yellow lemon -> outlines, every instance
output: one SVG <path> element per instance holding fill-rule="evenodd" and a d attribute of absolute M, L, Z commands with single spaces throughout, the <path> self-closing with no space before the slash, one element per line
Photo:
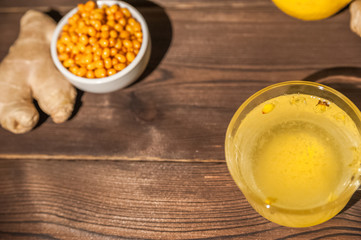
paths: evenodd
<path fill-rule="evenodd" d="M 333 15 L 349 4 L 353 0 L 272 0 L 277 7 L 285 13 L 293 17 L 303 20 L 311 21 L 314 20 L 319 20 L 327 18 Z"/>

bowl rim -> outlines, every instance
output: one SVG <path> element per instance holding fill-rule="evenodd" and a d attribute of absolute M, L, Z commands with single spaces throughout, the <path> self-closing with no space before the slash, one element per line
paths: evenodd
<path fill-rule="evenodd" d="M 98 6 L 106 5 L 110 6 L 116 4 L 121 7 L 126 8 L 130 11 L 133 17 L 140 23 L 142 28 L 143 38 L 142 44 L 140 49 L 134 60 L 127 66 L 122 70 L 113 75 L 107 77 L 101 78 L 94 78 L 90 79 L 81 77 L 75 75 L 65 68 L 58 58 L 56 44 L 63 27 L 67 22 L 69 18 L 75 14 L 78 10 L 78 7 L 76 7 L 71 10 L 65 15 L 62 18 L 58 23 L 54 31 L 51 41 L 50 49 L 52 58 L 54 63 L 60 72 L 64 74 L 69 80 L 83 84 L 98 85 L 96 84 L 108 83 L 119 79 L 123 77 L 133 70 L 141 61 L 144 57 L 149 47 L 150 40 L 150 36 L 148 26 L 143 16 L 136 8 L 129 4 L 125 2 L 117 0 L 109 0 L 107 1 L 96 1 Z"/>

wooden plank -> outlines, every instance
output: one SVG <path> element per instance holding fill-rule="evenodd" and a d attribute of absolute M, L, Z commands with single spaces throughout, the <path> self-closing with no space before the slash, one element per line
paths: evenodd
<path fill-rule="evenodd" d="M 345 80 L 360 78 L 360 69 L 359 52 L 361 52 L 361 39 L 351 32 L 348 27 L 349 12 L 345 11 L 325 21 L 313 22 L 303 22 L 288 17 L 275 8 L 270 1 L 246 1 L 223 4 L 212 1 L 207 4 L 190 1 L 184 2 L 173 1 L 169 3 L 160 2 L 170 8 L 164 9 L 158 5 L 145 5 L 142 10 L 152 30 L 153 54 L 148 69 L 138 82 L 127 88 L 110 94 L 95 94 L 81 93 L 73 119 L 64 124 L 56 125 L 44 114 L 39 126 L 28 134 L 14 135 L 0 129 L 0 153 L 3 158 L 15 158 L 19 155 L 44 158 L 65 154 L 71 159 L 82 156 L 86 159 L 95 156 L 103 156 L 103 159 L 130 159 L 201 160 L 224 161 L 223 147 L 224 137 L 227 126 L 233 114 L 243 101 L 256 91 L 270 84 L 282 81 L 337 74 L 331 77 L 338 89 L 355 100 L 360 107 L 358 84 L 336 84 Z M 1 14 L 0 32 L 5 31 L 8 39 L 15 39 L 17 20 L 20 13 Z M 9 45 L 9 40 L 0 40 L 0 51 L 3 55 Z M 191 8 L 194 3 L 195 9 Z"/>
<path fill-rule="evenodd" d="M 331 220 L 318 226 L 300 229 L 285 228 L 269 222 L 256 213 L 247 202 L 232 180 L 224 163 L 172 163 L 141 161 L 137 162 L 121 161 L 85 161 L 29 160 L 19 159 L 15 161 L 1 159 L 0 164 L 0 239 L 111 239 L 116 237 L 150 239 L 240 238 L 268 239 L 272 233 L 272 238 L 313 238 L 331 236 L 346 237 L 361 236 L 361 191 L 356 193 L 344 211 Z"/>

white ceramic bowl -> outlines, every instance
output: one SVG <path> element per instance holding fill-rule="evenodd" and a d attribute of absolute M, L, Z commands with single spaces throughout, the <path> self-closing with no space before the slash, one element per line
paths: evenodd
<path fill-rule="evenodd" d="M 90 79 L 77 76 L 73 74 L 67 69 L 62 64 L 59 60 L 57 54 L 56 44 L 63 27 L 67 23 L 68 19 L 78 11 L 76 7 L 68 13 L 61 19 L 56 28 L 52 37 L 51 46 L 51 54 L 53 61 L 60 72 L 75 86 L 83 91 L 95 93 L 105 93 L 115 91 L 125 87 L 137 80 L 146 68 L 150 57 L 151 49 L 151 44 L 149 30 L 146 22 L 144 18 L 137 9 L 127 3 L 120 1 L 108 0 L 110 1 L 98 1 L 97 3 L 99 7 L 105 4 L 110 6 L 116 4 L 123 8 L 127 8 L 135 19 L 141 24 L 143 36 L 143 41 L 139 52 L 135 58 L 126 68 L 111 76 L 103 78 L 98 78 Z"/>

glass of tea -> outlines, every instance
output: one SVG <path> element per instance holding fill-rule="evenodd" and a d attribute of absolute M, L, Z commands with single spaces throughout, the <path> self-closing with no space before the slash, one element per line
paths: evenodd
<path fill-rule="evenodd" d="M 280 225 L 291 227 L 307 227 L 322 223 L 332 218 L 343 209 L 353 194 L 360 187 L 361 165 L 361 114 L 357 107 L 345 96 L 332 88 L 314 82 L 298 81 L 289 81 L 270 86 L 257 92 L 242 104 L 233 117 L 228 127 L 225 142 L 225 152 L 227 165 L 232 177 L 252 207 L 265 218 Z"/>

